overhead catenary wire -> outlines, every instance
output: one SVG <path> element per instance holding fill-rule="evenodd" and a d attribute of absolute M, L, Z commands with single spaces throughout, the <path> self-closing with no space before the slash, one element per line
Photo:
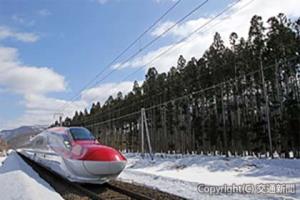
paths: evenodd
<path fill-rule="evenodd" d="M 148 48 L 162 37 L 171 30 L 181 23 L 190 16 L 201 8 L 206 4 L 207 4 L 209 0 L 206 0 L 199 4 L 190 11 L 188 13 L 178 20 L 168 28 L 161 33 L 145 45 L 142 47 L 132 55 L 122 62 L 121 63 L 120 65 L 122 65 L 128 62 L 133 59 L 143 51 L 147 49 Z M 115 67 L 107 74 L 90 87 L 91 88 L 96 86 L 107 78 L 113 73 L 118 70 L 118 67 Z M 79 93 L 72 98 L 72 101 L 75 100 L 80 97 L 81 92 L 85 89 L 88 89 L 87 88 L 86 86 L 84 89 L 79 91 Z M 115 61 L 111 64 L 106 66 L 105 69 L 112 67 L 112 65 Z M 66 107 L 62 110 L 64 111 L 66 108 Z M 155 25 L 153 25 L 152 29 Z M 150 29 L 146 32 L 147 33 Z M 139 40 L 138 38 L 137 41 Z"/>
<path fill-rule="evenodd" d="M 121 82 L 127 80 L 127 78 L 128 78 L 136 73 L 140 70 L 146 67 L 165 54 L 170 51 L 176 46 L 183 43 L 185 41 L 208 25 L 214 21 L 219 17 L 231 9 L 238 3 L 242 0 L 237 0 L 237 1 L 233 3 L 229 6 L 224 9 L 208 21 L 202 25 L 198 27 L 193 31 L 185 37 L 181 39 L 172 45 L 167 49 L 163 52 L 151 60 L 151 61 L 139 68 L 137 70 L 130 74 L 120 81 Z M 239 9 L 239 11 L 246 7 L 247 6 L 255 0 L 251 0 L 251 1 L 244 5 Z M 93 101 L 97 98 L 95 98 L 91 100 Z M 108 114 L 106 113 L 111 111 L 108 111 L 104 113 L 106 114 Z M 220 22 L 216 23 L 219 24 L 219 23 Z M 144 98 L 143 101 L 145 100 Z M 101 115 L 103 114 L 102 112 Z M 119 109 L 118 111 L 120 111 Z"/>
<path fill-rule="evenodd" d="M 130 49 L 138 42 L 139 42 L 141 38 L 145 35 L 154 27 L 177 6 L 182 0 L 178 0 L 169 8 L 150 26 L 143 32 L 133 41 L 119 54 L 108 64 L 98 73 L 97 73 L 95 77 L 93 78 L 87 83 L 78 91 L 76 95 L 75 95 L 69 100 L 73 100 L 76 99 L 79 94 L 86 89 L 99 77 L 110 67 L 120 58 Z"/>
<path fill-rule="evenodd" d="M 173 49 L 178 45 L 181 44 L 198 32 L 211 23 L 219 17 L 231 9 L 238 3 L 242 0 L 237 0 L 237 1 L 233 3 L 229 6 L 224 9 L 205 23 L 199 26 L 186 36 L 175 43 L 173 44 L 168 48 L 164 51 L 155 57 L 146 64 L 138 68 L 133 72 L 128 75 L 123 79 L 120 81 L 119 82 L 125 81 L 130 77 L 146 67 L 153 63 L 153 62 Z M 240 8 L 240 10 L 247 6 L 255 0 L 251 0 L 251 1 Z M 92 101 L 93 101 L 98 97 L 96 97 L 91 100 Z M 109 91 L 105 91 L 104 93 L 108 92 Z M 114 89 L 113 87 L 112 89 Z"/>
<path fill-rule="evenodd" d="M 145 50 L 171 30 L 177 26 L 177 25 L 181 23 L 187 18 L 193 14 L 195 12 L 205 5 L 209 0 L 206 0 L 200 4 L 193 9 L 187 14 L 183 17 L 179 19 L 176 23 L 172 24 L 170 27 L 165 30 L 152 40 L 145 45 L 134 54 L 128 58 L 120 64 L 118 65 L 121 66 L 124 64 L 125 64 L 134 58 L 138 55 L 139 55 L 141 51 Z M 115 67 L 111 72 L 95 83 L 95 86 L 104 80 L 111 74 L 115 71 L 117 71 L 119 67 Z"/>
<path fill-rule="evenodd" d="M 169 104 L 170 103 L 175 102 L 179 100 L 184 99 L 191 96 L 192 95 L 194 95 L 208 91 L 208 90 L 216 88 L 231 82 L 234 81 L 235 81 L 235 79 L 243 78 L 248 76 L 253 75 L 260 72 L 260 69 L 258 69 L 253 71 L 246 73 L 248 74 L 243 74 L 234 78 L 221 82 L 205 88 L 195 91 L 189 93 L 172 99 L 166 101 L 159 104 L 158 104 L 151 106 L 145 108 L 146 111 L 165 105 Z M 89 126 L 94 126 L 103 124 L 121 119 L 131 116 L 139 114 L 141 111 L 139 110 L 134 112 L 133 112 L 122 116 L 110 119 L 92 124 L 86 125 Z M 263 68 L 263 70 L 266 70 L 276 66 L 277 63 L 269 65 L 268 66 Z M 289 61 L 293 60 L 298 59 L 300 58 L 300 56 L 295 56 L 288 59 Z"/>
<path fill-rule="evenodd" d="M 178 0 L 170 7 L 157 19 L 145 30 L 134 40 L 124 49 L 111 61 L 99 72 L 89 81 L 74 95 L 68 100 L 72 101 L 78 98 L 79 95 L 80 97 L 81 92 L 88 88 L 91 84 L 95 81 L 108 69 L 118 60 L 128 51 L 138 42 L 139 42 L 142 37 L 143 37 L 151 30 L 165 17 L 180 4 L 182 0 Z M 65 103 L 63 107 L 67 106 L 66 105 L 66 103 Z M 64 108 L 63 112 L 65 110 Z"/>
<path fill-rule="evenodd" d="M 129 77 L 135 74 L 139 71 L 148 66 L 158 59 L 159 58 L 167 53 L 173 49 L 178 45 L 182 44 L 184 42 L 192 36 L 198 32 L 203 28 L 225 13 L 235 6 L 241 0 L 239 0 L 232 4 L 228 7 L 224 9 L 219 13 L 216 15 L 211 19 L 202 25 L 197 28 L 185 37 L 181 39 L 174 44 L 172 45 L 164 51 L 155 57 L 146 64 L 139 68 L 135 71 L 127 76 L 123 81 L 127 80 Z M 256 0 L 252 0 L 250 3 L 254 1 Z M 247 3 L 244 7 L 248 5 Z"/>

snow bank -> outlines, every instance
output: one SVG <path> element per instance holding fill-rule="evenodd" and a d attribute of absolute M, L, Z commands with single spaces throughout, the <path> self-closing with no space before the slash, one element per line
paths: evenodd
<path fill-rule="evenodd" d="M 249 184 L 274 183 L 288 183 L 297 184 L 298 192 L 300 189 L 300 160 L 276 159 L 278 160 L 256 159 L 252 157 L 240 158 L 228 158 L 220 156 L 207 156 L 191 155 L 187 156 L 175 155 L 164 155 L 156 156 L 154 162 L 147 158 L 143 159 L 137 154 L 125 154 L 128 160 L 128 164 L 125 170 L 120 174 L 120 179 L 131 182 L 131 181 L 157 188 L 161 190 L 192 199 L 253 199 L 280 199 L 286 197 L 300 199 L 299 192 L 295 194 L 281 195 L 220 195 L 208 196 L 197 192 L 197 184 L 213 185 Z"/>
<path fill-rule="evenodd" d="M 45 181 L 28 165 L 23 161 L 15 151 L 10 151 L 8 157 L 4 161 L 3 165 L 0 168 L 0 183 L 1 185 L 0 189 L 1 199 L 9 200 L 10 199 L 20 199 L 24 200 L 41 199 L 60 200 L 63 199 L 59 194 L 54 191 L 49 184 Z"/>

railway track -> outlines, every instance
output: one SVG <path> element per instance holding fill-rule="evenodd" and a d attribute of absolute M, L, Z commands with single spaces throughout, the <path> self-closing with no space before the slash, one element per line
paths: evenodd
<path fill-rule="evenodd" d="M 141 200 L 164 199 L 171 199 L 178 200 L 183 198 L 170 194 L 140 185 L 139 185 L 117 181 L 112 181 L 108 183 L 102 185 L 84 184 L 79 184 L 71 182 L 45 167 L 29 159 L 21 154 L 19 154 L 23 159 L 27 163 L 46 181 L 53 187 L 55 191 L 59 193 L 64 199 L 71 200 L 88 200 L 93 199 L 97 200 L 110 199 L 119 200 L 128 199 Z"/>

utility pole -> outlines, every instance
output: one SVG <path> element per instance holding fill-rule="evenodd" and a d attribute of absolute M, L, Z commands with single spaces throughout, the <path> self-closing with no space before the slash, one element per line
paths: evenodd
<path fill-rule="evenodd" d="M 261 76 L 263 88 L 263 92 L 265 103 L 265 114 L 267 122 L 267 128 L 269 141 L 269 145 L 271 156 L 273 159 L 273 154 L 272 139 L 270 123 L 269 108 L 269 100 L 265 83 L 264 73 L 262 59 L 262 51 L 260 54 L 260 66 Z"/>
<path fill-rule="evenodd" d="M 144 125 L 143 120 L 144 122 L 143 117 L 143 109 L 142 107 L 141 114 L 141 121 L 140 126 L 141 124 L 141 148 L 142 158 L 144 155 L 144 127 L 143 123 Z"/>
<path fill-rule="evenodd" d="M 147 141 L 148 146 L 149 150 L 149 153 L 152 160 L 153 160 L 152 147 L 151 145 L 149 132 L 147 120 L 146 113 L 144 108 L 142 108 L 141 111 L 141 130 L 142 136 L 141 134 L 142 142 L 142 157 L 144 153 L 144 127 L 142 126 L 145 126 Z"/>

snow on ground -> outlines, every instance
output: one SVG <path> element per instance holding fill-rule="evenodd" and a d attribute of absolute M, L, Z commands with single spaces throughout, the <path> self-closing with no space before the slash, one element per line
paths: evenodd
<path fill-rule="evenodd" d="M 210 156 L 190 155 L 182 157 L 181 155 L 166 155 L 162 154 L 156 155 L 154 161 L 148 158 L 142 158 L 137 154 L 130 154 L 126 154 L 128 161 L 126 169 L 120 174 L 119 178 L 124 181 L 133 182 L 146 185 L 190 199 L 279 199 L 300 199 L 300 160 L 278 159 L 258 159 L 251 157 L 228 158 L 219 156 Z M 259 187 L 259 184 L 269 184 L 270 182 L 274 185 L 279 183 L 296 184 L 296 193 L 292 194 L 232 194 L 210 195 L 206 193 L 198 193 L 197 188 L 198 184 L 204 184 L 208 186 L 221 186 L 225 184 L 229 185 L 256 184 L 255 187 Z"/>
<path fill-rule="evenodd" d="M 8 156 L 6 158 L 2 157 L 0 159 L 2 166 L 0 168 L 0 195 L 1 199 L 6 200 L 16 199 L 25 200 L 45 199 L 54 200 L 61 200 L 63 199 L 59 194 L 55 192 L 53 188 L 45 181 L 28 165 L 23 161 L 15 151 L 10 151 Z"/>

